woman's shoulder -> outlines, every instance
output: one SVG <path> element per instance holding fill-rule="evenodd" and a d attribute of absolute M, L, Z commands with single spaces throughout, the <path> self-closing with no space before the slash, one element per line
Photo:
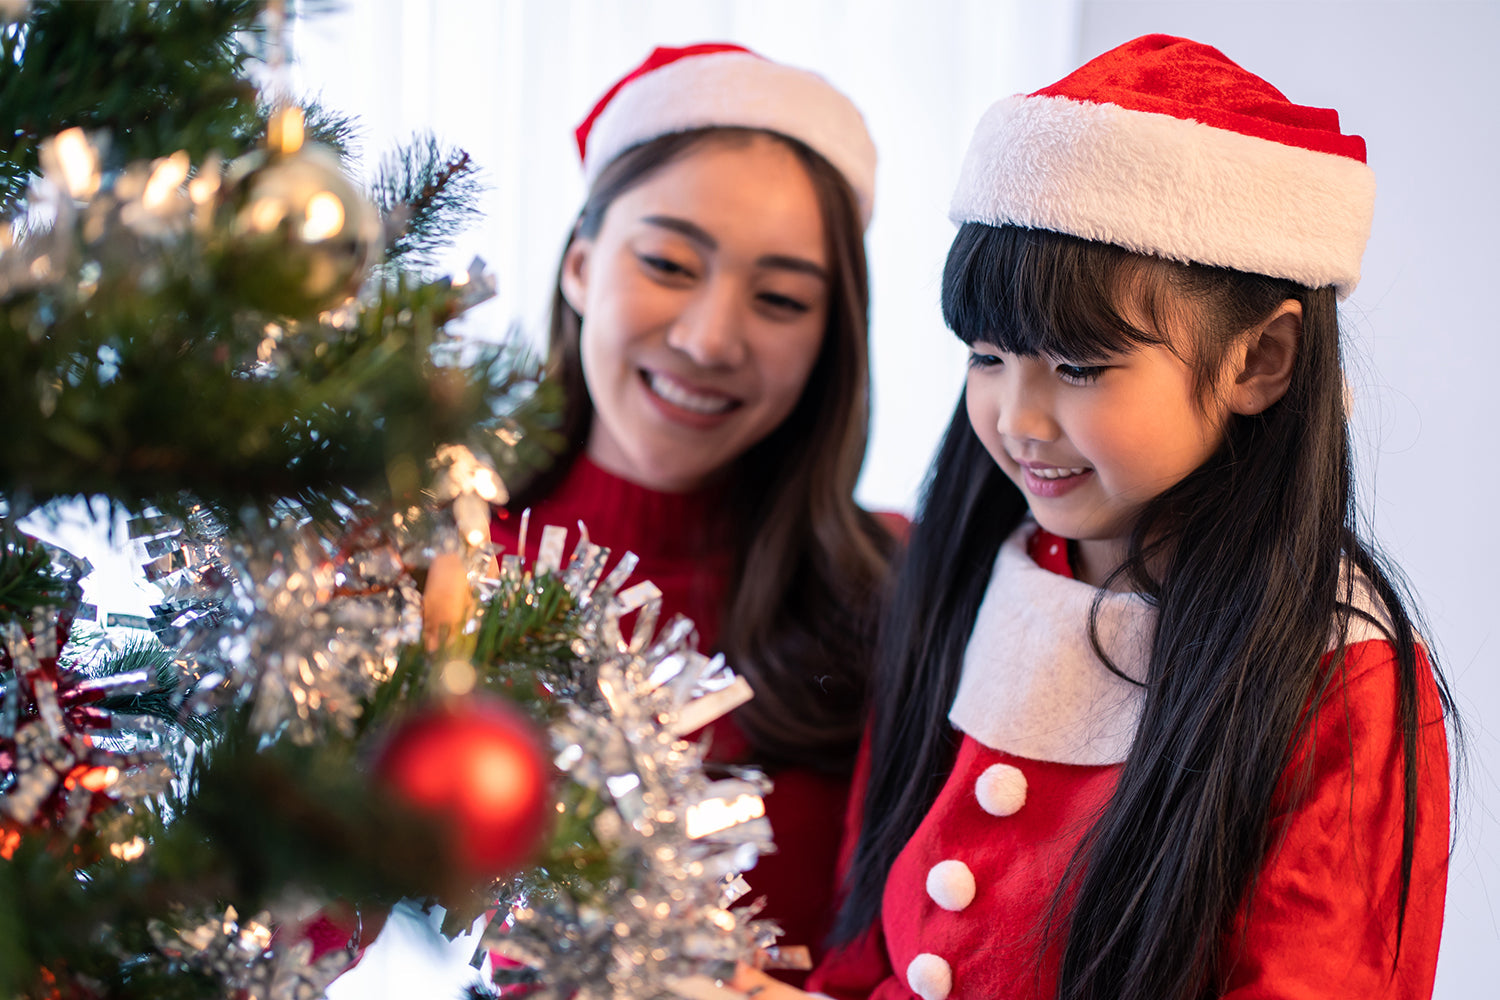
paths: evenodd
<path fill-rule="evenodd" d="M 896 542 L 903 545 L 908 542 L 911 530 L 911 521 L 908 516 L 898 511 L 884 510 L 867 511 L 875 520 Z"/>

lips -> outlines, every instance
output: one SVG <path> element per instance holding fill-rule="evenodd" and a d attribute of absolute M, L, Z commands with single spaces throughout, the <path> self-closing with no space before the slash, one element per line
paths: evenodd
<path fill-rule="evenodd" d="M 669 374 L 660 371 L 642 368 L 638 370 L 645 397 L 659 414 L 672 424 L 696 431 L 714 430 L 730 419 L 744 405 L 744 401 L 736 397 L 687 383 Z"/>
<path fill-rule="evenodd" d="M 660 372 L 644 371 L 645 381 L 652 392 L 673 405 L 693 413 L 703 415 L 717 415 L 725 412 L 737 405 L 737 401 L 731 397 L 692 388 L 668 375 Z"/>
<path fill-rule="evenodd" d="M 1043 479 L 1053 480 L 1062 479 L 1083 474 L 1091 470 L 1086 467 L 1071 468 L 1055 467 L 1026 467 L 1028 472 Z"/>
<path fill-rule="evenodd" d="M 1050 498 L 1062 496 L 1086 482 L 1093 476 L 1093 469 L 1088 467 L 1063 467 L 1039 463 L 1017 462 L 1022 472 L 1027 492 L 1037 497 Z"/>

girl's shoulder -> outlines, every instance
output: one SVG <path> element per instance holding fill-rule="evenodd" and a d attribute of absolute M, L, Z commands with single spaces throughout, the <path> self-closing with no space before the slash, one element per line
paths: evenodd
<path fill-rule="evenodd" d="M 1347 641 L 1352 642 L 1383 636 L 1389 638 L 1393 632 L 1393 619 L 1389 608 L 1377 591 L 1372 579 L 1346 558 L 1340 569 L 1338 581 L 1338 598 L 1341 610 L 1349 609 L 1349 631 Z"/>

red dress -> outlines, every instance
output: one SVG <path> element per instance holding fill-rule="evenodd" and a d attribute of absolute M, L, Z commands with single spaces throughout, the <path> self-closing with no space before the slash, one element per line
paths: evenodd
<path fill-rule="evenodd" d="M 531 508 L 526 559 L 534 562 L 541 527 L 552 524 L 569 528 L 568 553 L 577 541 L 577 522 L 583 521 L 593 542 L 611 548 L 611 562 L 628 549 L 640 558 L 631 582 L 650 580 L 662 591 L 662 622 L 678 611 L 694 620 L 700 636 L 699 650 L 715 651 L 722 605 L 734 567 L 734 526 L 726 515 L 725 490 L 717 487 L 681 494 L 652 491 L 609 473 L 580 454 L 555 492 Z M 780 944 L 809 946 L 818 957 L 832 918 L 837 854 L 848 797 L 849 779 L 805 768 L 785 767 L 766 770 L 775 785 L 765 804 L 778 852 L 762 858 L 746 878 L 753 890 L 747 900 L 763 895 L 768 902 L 760 917 L 774 920 L 784 929 Z M 752 763 L 751 748 L 730 714 L 710 725 L 705 732 L 712 739 L 709 761 L 721 763 Z M 516 553 L 520 516 L 513 514 L 494 521 L 491 538 L 509 553 Z M 790 982 L 804 977 L 787 975 Z"/>
<path fill-rule="evenodd" d="M 1138 721 L 1142 690 L 1105 671 L 1087 644 L 1087 610 L 1097 591 L 1069 577 L 1065 543 L 1026 523 L 1002 548 L 965 657 L 963 678 L 948 720 L 964 734 L 949 779 L 888 876 L 879 923 L 867 936 L 833 955 L 810 977 L 809 988 L 836 997 L 1015 1000 L 1055 996 L 1057 955 L 1052 948 L 1040 954 L 1038 932 L 1072 852 L 1111 795 Z M 1422 659 L 1416 840 L 1411 892 L 1396 975 L 1391 974 L 1399 888 L 1402 822 L 1401 741 L 1396 718 L 1393 652 L 1375 628 L 1351 623 L 1345 682 L 1320 711 L 1310 741 L 1291 769 L 1301 774 L 1310 757 L 1312 781 L 1305 795 L 1285 801 L 1275 818 L 1275 844 L 1241 918 L 1244 945 L 1230 950 L 1226 997 L 1236 1000 L 1425 997 L 1431 994 L 1442 920 L 1448 849 L 1448 770 L 1446 740 L 1434 680 Z M 1135 595 L 1109 594 L 1100 610 L 1100 635 L 1114 662 L 1134 677 L 1144 676 L 1153 611 Z"/>

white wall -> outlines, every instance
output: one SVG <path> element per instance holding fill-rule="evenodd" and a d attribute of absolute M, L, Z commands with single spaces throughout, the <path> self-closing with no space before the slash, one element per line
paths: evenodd
<path fill-rule="evenodd" d="M 1500 494 L 1494 378 L 1500 371 L 1500 338 L 1493 293 L 1500 257 L 1495 241 L 1500 226 L 1499 157 L 1500 3 L 1439 0 L 1284 2 L 1087 0 L 1080 6 L 1078 56 L 1081 61 L 1148 30 L 1207 40 L 1300 103 L 1338 108 L 1344 130 L 1365 136 L 1378 184 L 1376 215 L 1360 285 L 1345 307 L 1363 500 L 1380 540 L 1409 575 L 1469 728 L 1469 770 L 1462 795 L 1436 995 L 1446 1000 L 1497 995 L 1494 963 L 1500 932 L 1500 680 L 1497 670 L 1500 544 L 1495 507 Z"/>
<path fill-rule="evenodd" d="M 727 38 L 823 72 L 864 108 L 881 154 L 878 205 L 869 240 L 874 281 L 875 430 L 862 496 L 871 505 L 907 507 L 960 383 L 962 350 L 943 329 L 937 308 L 938 278 L 947 241 L 946 202 L 969 129 L 991 99 L 1034 88 L 1120 41 L 1152 30 L 1184 34 L 1216 45 L 1298 102 L 1339 108 L 1346 130 L 1365 135 L 1381 190 L 1362 285 L 1346 305 L 1363 495 L 1377 534 L 1411 577 L 1468 724 L 1470 743 L 1437 993 L 1444 1000 L 1495 995 L 1493 965 L 1500 933 L 1500 736 L 1500 680 L 1495 671 L 1497 586 L 1491 575 L 1500 555 L 1491 509 L 1500 491 L 1494 418 L 1480 408 L 1500 367 L 1500 344 L 1491 292 L 1500 264 L 1496 159 L 1500 157 L 1500 4 L 1492 0 L 1230 0 L 924 3 L 842 0 L 554 0 L 354 0 L 342 15 L 307 24 L 299 36 L 306 82 L 321 88 L 328 104 L 360 115 L 369 125 L 372 152 L 423 126 L 464 147 L 486 166 L 493 186 L 484 221 L 451 257 L 454 270 L 481 251 L 501 275 L 504 296 L 477 317 L 478 335 L 493 335 L 514 316 L 535 330 L 563 234 L 580 199 L 570 129 L 605 85 L 654 45 Z M 368 983 L 390 979 L 400 961 L 371 956 Z"/>

